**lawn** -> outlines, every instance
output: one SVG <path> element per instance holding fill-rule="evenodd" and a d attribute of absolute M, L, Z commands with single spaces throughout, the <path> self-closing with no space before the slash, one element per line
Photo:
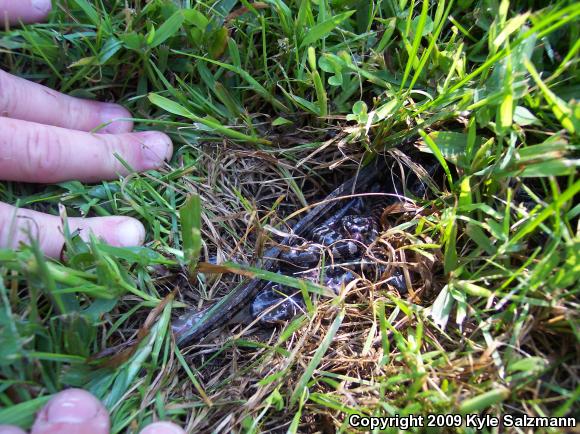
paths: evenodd
<path fill-rule="evenodd" d="M 140 219 L 149 231 L 143 248 L 115 248 L 70 234 L 63 262 L 45 260 L 34 245 L 16 252 L 0 249 L 0 422 L 30 427 L 36 409 L 64 387 L 83 387 L 98 396 L 111 411 L 112 432 L 135 432 L 153 420 L 173 420 L 192 432 L 350 432 L 349 415 L 387 416 L 434 413 L 533 416 L 578 416 L 580 392 L 579 354 L 580 210 L 579 143 L 580 121 L 580 4 L 574 1 L 444 0 L 294 0 L 234 1 L 58 0 L 48 23 L 0 31 L 1 68 L 75 96 L 120 102 L 133 112 L 137 130 L 158 129 L 170 134 L 175 146 L 174 158 L 162 169 L 93 185 L 73 181 L 47 186 L 0 182 L 0 201 L 57 214 L 62 203 L 69 216 L 129 215 Z M 406 274 L 407 292 L 361 279 L 336 296 L 316 298 L 304 315 L 268 331 L 253 324 L 229 324 L 199 341 L 177 346 L 170 325 L 177 316 L 215 303 L 245 278 L 235 267 L 259 266 L 262 253 L 310 205 L 375 159 L 385 159 L 394 174 L 421 179 L 422 192 L 405 191 L 406 205 L 393 210 L 379 240 Z M 205 261 L 233 263 L 218 274 L 200 268 Z M 477 432 L 464 425 L 459 432 Z"/>

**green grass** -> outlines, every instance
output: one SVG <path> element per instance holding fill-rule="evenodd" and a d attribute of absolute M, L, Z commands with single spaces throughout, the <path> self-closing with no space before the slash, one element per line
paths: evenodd
<path fill-rule="evenodd" d="M 112 413 L 113 432 L 133 432 L 154 419 L 172 419 L 194 432 L 257 432 L 277 428 L 297 433 L 325 426 L 348 432 L 347 414 L 386 415 L 439 412 L 484 412 L 488 414 L 578 415 L 578 371 L 580 259 L 578 177 L 580 5 L 574 2 L 470 0 L 444 1 L 287 1 L 130 1 L 131 10 L 125 10 L 125 1 L 58 0 L 49 23 L 0 32 L 1 67 L 11 72 L 77 96 L 119 101 L 133 112 L 138 130 L 154 128 L 168 132 L 176 146 L 175 156 L 165 169 L 93 185 L 71 182 L 46 187 L 0 182 L 0 200 L 53 213 L 62 202 L 70 215 L 130 215 L 139 218 L 149 230 L 145 248 L 121 249 L 72 238 L 66 263 L 46 262 L 33 246 L 18 252 L 0 251 L 0 421 L 29 427 L 34 413 L 50 395 L 67 386 L 85 387 L 103 400 Z M 441 168 L 429 194 L 380 236 L 420 276 L 409 298 L 363 282 L 339 298 L 320 300 L 311 311 L 268 336 L 256 336 L 252 328 L 228 327 L 202 344 L 177 349 L 170 334 L 170 321 L 188 306 L 205 306 L 233 288 L 239 276 L 194 274 L 199 253 L 252 266 L 270 240 L 272 228 L 284 229 L 283 218 L 317 199 L 317 189 L 329 190 L 361 162 L 385 154 L 423 173 L 412 147 L 431 154 Z M 138 348 L 119 351 L 141 330 Z M 122 354 L 105 364 L 96 359 L 107 351 Z"/>

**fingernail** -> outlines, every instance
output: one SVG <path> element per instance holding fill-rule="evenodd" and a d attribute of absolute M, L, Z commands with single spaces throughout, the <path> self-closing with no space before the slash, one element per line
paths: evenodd
<path fill-rule="evenodd" d="M 101 124 L 111 122 L 98 131 L 102 133 L 113 134 L 118 134 L 131 131 L 132 127 L 132 121 L 127 120 L 123 121 L 117 119 L 126 119 L 131 118 L 130 112 L 120 105 L 115 104 L 103 103 L 99 114 Z"/>
<path fill-rule="evenodd" d="M 145 229 L 143 225 L 137 220 L 133 219 L 125 219 L 116 226 L 116 230 L 117 240 L 120 247 L 124 247 L 139 246 L 143 244 L 145 237 Z"/>
<path fill-rule="evenodd" d="M 170 422 L 158 422 L 150 425 L 143 429 L 139 434 L 183 434 L 186 432 L 182 428 L 175 424 Z"/>
<path fill-rule="evenodd" d="M 31 2 L 33 8 L 42 13 L 44 13 L 48 12 L 51 8 L 52 7 L 51 0 L 32 0 Z"/>
<path fill-rule="evenodd" d="M 70 390 L 61 392 L 50 401 L 46 410 L 47 420 L 50 423 L 80 423 L 88 421 L 95 418 L 100 407 L 98 401 L 91 395 L 87 392 L 80 390 Z"/>
<path fill-rule="evenodd" d="M 159 132 L 148 132 L 144 133 L 140 133 L 143 141 L 142 144 L 144 169 L 153 169 L 158 168 L 162 165 L 164 160 L 168 160 L 171 158 L 172 150 L 172 142 L 168 136 Z"/>

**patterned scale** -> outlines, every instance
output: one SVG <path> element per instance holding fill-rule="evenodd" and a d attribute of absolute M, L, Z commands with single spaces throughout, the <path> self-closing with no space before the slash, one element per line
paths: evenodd
<path fill-rule="evenodd" d="M 361 269 L 357 264 L 362 258 L 366 249 L 379 235 L 379 217 L 386 205 L 385 200 L 368 200 L 364 205 L 361 201 L 350 208 L 349 212 L 334 216 L 312 230 L 309 241 L 291 247 L 280 254 L 280 273 L 298 277 L 321 283 L 338 294 L 341 288 L 356 278 L 356 271 Z M 296 294 L 296 290 L 279 284 L 271 283 L 257 294 L 251 305 L 251 313 L 254 318 L 258 318 L 262 324 L 271 324 L 292 318 L 304 309 L 304 303 L 301 294 Z M 322 253 L 326 254 L 324 271 L 320 269 Z"/>

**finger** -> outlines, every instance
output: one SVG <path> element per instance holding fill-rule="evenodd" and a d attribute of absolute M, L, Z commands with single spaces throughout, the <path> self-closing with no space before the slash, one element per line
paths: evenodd
<path fill-rule="evenodd" d="M 152 424 L 151 424 L 144 428 L 139 434 L 185 434 L 185 432 L 182 428 L 175 424 L 170 422 L 157 422 Z"/>
<path fill-rule="evenodd" d="M 46 87 L 12 75 L 0 70 L 0 115 L 7 117 L 83 131 L 90 131 L 103 124 L 119 119 L 131 119 L 131 113 L 120 105 L 80 99 L 65 95 Z M 99 132 L 112 134 L 130 132 L 133 128 L 133 122 L 118 120 L 103 127 Z"/>
<path fill-rule="evenodd" d="M 68 389 L 55 395 L 48 403 L 38 414 L 35 422 L 31 430 L 31 434 L 109 434 L 110 422 L 108 413 L 100 401 L 98 401 L 92 394 L 80 389 Z"/>
<path fill-rule="evenodd" d="M 0 202 L 0 248 L 7 248 L 16 249 L 21 243 L 29 244 L 30 237 L 38 240 L 41 250 L 48 256 L 59 259 L 64 245 L 63 226 L 60 217 L 24 209 L 18 209 L 14 207 Z M 82 238 L 87 239 L 89 233 L 93 233 L 96 237 L 102 239 L 108 244 L 121 247 L 142 245 L 145 237 L 145 231 L 143 226 L 138 220 L 128 217 L 110 217 L 78 218 L 72 217 L 67 220 L 71 234 L 78 229 Z"/>
<path fill-rule="evenodd" d="M 0 434 L 26 434 L 26 432 L 20 428 L 15 426 L 9 425 L 0 425 Z"/>
<path fill-rule="evenodd" d="M 138 172 L 162 167 L 164 159 L 169 159 L 172 153 L 171 140 L 165 134 L 158 132 L 127 133 L 114 135 L 108 134 L 94 134 L 38 124 L 20 120 L 0 118 L 0 180 L 52 183 L 74 179 L 89 182 L 107 179 L 115 179 L 120 175 L 125 175 L 129 172 L 114 154 L 116 154 Z"/>
<path fill-rule="evenodd" d="M 51 0 L 0 0 L 0 13 L 1 25 L 7 20 L 9 24 L 17 24 L 21 22 L 26 23 L 31 23 L 45 20 L 52 7 Z"/>

